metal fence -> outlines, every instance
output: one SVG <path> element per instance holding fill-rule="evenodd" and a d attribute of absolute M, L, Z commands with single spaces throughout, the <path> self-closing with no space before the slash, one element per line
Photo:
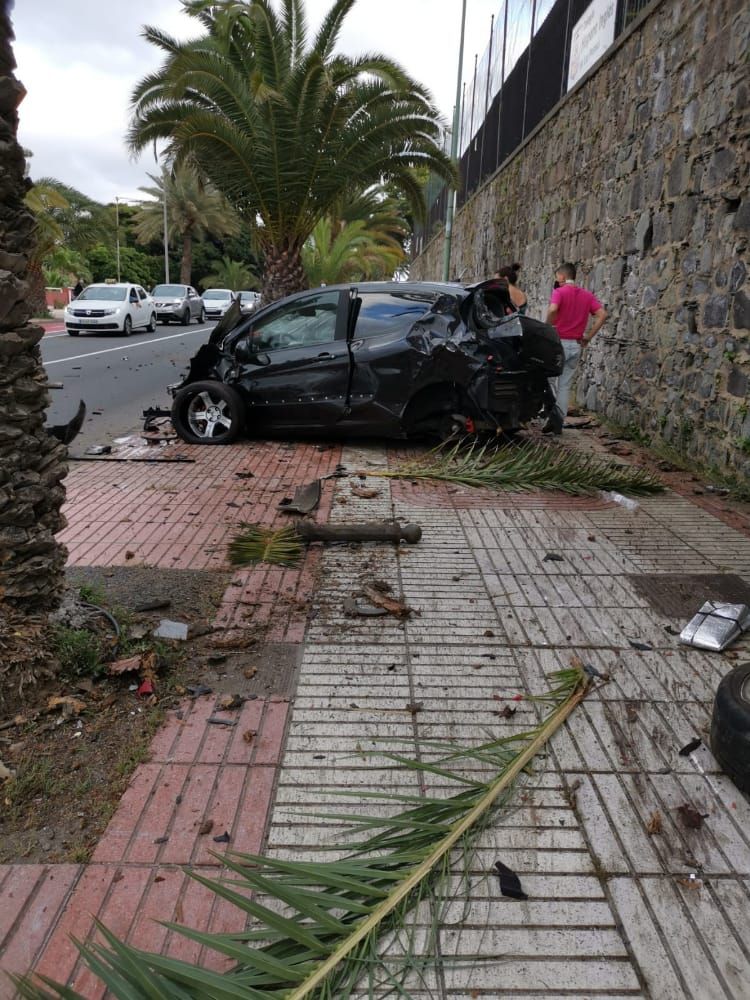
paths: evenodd
<path fill-rule="evenodd" d="M 471 76 L 463 82 L 458 148 L 460 177 L 456 205 L 462 205 L 473 191 L 506 160 L 564 95 L 652 0 L 498 0 L 498 12 L 491 20 L 487 45 L 481 57 L 475 56 Z M 417 255 L 426 242 L 444 222 L 447 192 L 442 181 L 432 177 L 427 186 L 428 219 L 415 233 L 414 250 Z M 446 135 L 446 149 L 451 141 Z"/>

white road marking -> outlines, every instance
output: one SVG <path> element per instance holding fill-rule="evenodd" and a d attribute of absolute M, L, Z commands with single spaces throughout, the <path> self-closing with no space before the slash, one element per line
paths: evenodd
<path fill-rule="evenodd" d="M 209 331 L 211 327 L 205 326 L 181 333 L 145 341 L 133 342 L 128 338 L 121 346 L 87 353 L 65 358 L 46 361 L 44 363 L 45 367 L 55 364 L 60 363 L 83 359 L 109 353 L 126 350 L 129 351 L 138 347 L 151 345 L 160 342 L 187 336 L 197 333 Z"/>

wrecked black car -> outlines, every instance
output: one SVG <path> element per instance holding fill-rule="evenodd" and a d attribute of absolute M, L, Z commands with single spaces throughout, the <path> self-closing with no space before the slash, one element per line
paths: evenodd
<path fill-rule="evenodd" d="M 513 431 L 555 403 L 547 381 L 562 370 L 563 353 L 558 334 L 552 327 L 514 312 L 504 281 L 495 279 L 475 286 L 420 282 L 384 282 L 322 287 L 292 295 L 243 318 L 235 304 L 194 357 L 184 381 L 169 388 L 173 395 L 172 421 L 177 434 L 186 442 L 215 445 L 232 443 L 241 433 L 333 434 L 398 438 L 422 436 L 444 439 L 464 430 Z"/>

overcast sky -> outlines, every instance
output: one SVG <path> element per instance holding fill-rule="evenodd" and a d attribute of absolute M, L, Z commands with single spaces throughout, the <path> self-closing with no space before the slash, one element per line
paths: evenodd
<path fill-rule="evenodd" d="M 12 16 L 16 37 L 15 50 L 19 76 L 28 92 L 20 108 L 19 140 L 33 152 L 31 177 L 52 176 L 100 201 L 139 197 L 138 186 L 150 183 L 145 173 L 156 170 L 152 153 L 144 153 L 136 163 L 129 158 L 123 140 L 129 116 L 129 98 L 136 81 L 162 64 L 161 53 L 141 39 L 142 24 L 152 24 L 183 38 L 196 34 L 193 20 L 184 16 L 179 0 L 16 0 Z M 349 55 L 378 50 L 401 63 L 413 76 L 429 88 L 445 117 L 450 119 L 454 102 L 462 0 L 358 0 L 340 35 L 339 49 Z M 464 77 L 471 76 L 475 51 L 481 55 L 488 41 L 491 16 L 501 7 L 501 0 L 468 0 Z M 305 0 L 311 27 L 318 24 L 332 0 Z"/>

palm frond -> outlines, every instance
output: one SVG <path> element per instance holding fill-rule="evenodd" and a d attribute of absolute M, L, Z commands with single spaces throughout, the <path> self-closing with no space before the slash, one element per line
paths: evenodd
<path fill-rule="evenodd" d="M 534 490 L 559 491 L 574 495 L 591 495 L 601 491 L 614 491 L 637 495 L 648 495 L 660 492 L 665 488 L 657 477 L 645 469 L 620 464 L 561 446 L 534 443 L 500 446 L 476 443 L 466 446 L 464 442 L 459 442 L 450 449 L 438 448 L 421 457 L 392 469 L 368 471 L 368 475 L 413 480 L 417 479 L 449 482 L 477 488 L 487 488 L 510 492 L 521 492 Z"/>
<path fill-rule="evenodd" d="M 267 562 L 279 565 L 294 565 L 301 558 L 302 546 L 299 536 L 293 527 L 287 526 L 280 529 L 269 529 L 253 525 L 242 525 L 242 531 L 228 544 L 229 561 L 234 565 L 247 565 L 259 562 Z"/>
<path fill-rule="evenodd" d="M 509 794 L 513 784 L 584 696 L 588 685 L 581 669 L 573 668 L 554 674 L 555 695 L 552 709 L 533 731 L 507 736 L 472 749 L 430 742 L 431 760 L 409 760 L 393 753 L 385 757 L 422 773 L 427 784 L 437 775 L 442 786 L 458 783 L 457 793 L 406 797 L 408 808 L 390 817 L 383 815 L 384 792 L 369 793 L 378 803 L 377 816 L 348 817 L 354 830 L 369 833 L 354 849 L 334 848 L 340 856 L 333 860 L 293 861 L 236 853 L 222 859 L 229 875 L 217 882 L 191 872 L 191 877 L 246 914 L 251 922 L 246 931 L 211 935 L 168 923 L 169 928 L 234 961 L 232 969 L 221 974 L 178 960 L 132 948 L 100 925 L 103 942 L 78 946 L 85 962 L 119 1000 L 186 1000 L 190 998 L 273 1000 L 343 1000 L 355 990 L 385 984 L 396 994 L 408 998 L 407 976 L 426 969 L 432 957 L 416 952 L 418 903 L 435 900 L 450 872 L 458 851 L 469 857 L 473 841 Z M 29 1000 L 80 997 L 75 992 L 45 977 L 44 988 L 29 977 L 15 980 L 21 995 Z M 435 939 L 440 916 L 434 916 L 430 941 Z M 395 796 L 394 805 L 403 809 L 405 796 Z"/>

